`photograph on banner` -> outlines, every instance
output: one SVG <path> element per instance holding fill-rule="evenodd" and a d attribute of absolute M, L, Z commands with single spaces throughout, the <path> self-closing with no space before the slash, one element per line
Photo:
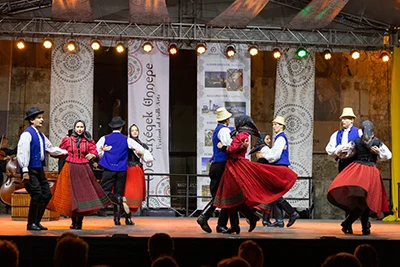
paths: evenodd
<path fill-rule="evenodd" d="M 227 72 L 227 91 L 243 91 L 243 69 L 228 69 Z"/>
<path fill-rule="evenodd" d="M 206 71 L 204 77 L 205 75 L 205 78 L 204 83 L 206 88 L 226 88 L 226 79 L 227 73 L 224 71 Z"/>

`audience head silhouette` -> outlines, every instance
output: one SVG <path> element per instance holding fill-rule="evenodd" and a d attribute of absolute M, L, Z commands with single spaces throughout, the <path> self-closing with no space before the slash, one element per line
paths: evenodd
<path fill-rule="evenodd" d="M 82 239 L 78 235 L 71 233 L 64 233 L 58 238 L 54 256 L 54 267 L 84 267 L 87 265 L 88 253 L 88 244 Z"/>
<path fill-rule="evenodd" d="M 321 266 L 322 267 L 363 267 L 358 259 L 353 255 L 349 253 L 343 252 L 332 255 L 326 258 L 326 259 Z"/>
<path fill-rule="evenodd" d="M 230 258 L 222 260 L 218 263 L 217 267 L 252 267 L 247 261 L 240 257 L 234 257 Z"/>
<path fill-rule="evenodd" d="M 252 240 L 248 240 L 241 243 L 241 244 L 238 251 L 238 255 L 241 259 L 242 258 L 248 262 L 252 267 L 262 267 L 264 263 L 264 257 L 263 252 L 259 245 L 253 241 Z"/>
<path fill-rule="evenodd" d="M 363 267 L 378 267 L 379 265 L 379 259 L 378 254 L 374 247 L 368 244 L 362 244 L 358 246 L 357 246 L 355 250 L 354 254 L 358 259 L 361 263 Z"/>
<path fill-rule="evenodd" d="M 151 266 L 152 267 L 178 267 L 178 265 L 176 261 L 175 261 L 173 257 L 169 256 L 163 256 L 159 257 L 155 260 L 153 262 Z"/>
<path fill-rule="evenodd" d="M 17 267 L 19 263 L 19 251 L 16 245 L 13 241 L 4 240 L 0 240 L 0 260 L 1 264 L 0 265 L 6 267 Z"/>
<path fill-rule="evenodd" d="M 152 262 L 161 256 L 172 256 L 174 248 L 174 243 L 172 239 L 168 234 L 164 233 L 157 233 L 150 237 L 150 238 L 148 242 L 148 251 Z"/>

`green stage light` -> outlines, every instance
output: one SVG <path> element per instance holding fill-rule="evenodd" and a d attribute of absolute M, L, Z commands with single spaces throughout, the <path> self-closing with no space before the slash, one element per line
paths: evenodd
<path fill-rule="evenodd" d="M 308 52 L 304 47 L 299 47 L 296 52 L 296 53 L 299 58 L 303 58 L 307 56 Z"/>

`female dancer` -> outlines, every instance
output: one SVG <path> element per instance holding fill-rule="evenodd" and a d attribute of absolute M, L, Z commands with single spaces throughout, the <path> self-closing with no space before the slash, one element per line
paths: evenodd
<path fill-rule="evenodd" d="M 124 191 L 124 195 L 126 200 L 126 204 L 127 204 L 131 212 L 125 214 L 126 222 L 127 225 L 134 225 L 131 219 L 131 213 L 137 211 L 141 206 L 146 197 L 146 190 L 145 177 L 143 168 L 143 164 L 141 158 L 142 155 L 137 153 L 138 152 L 130 149 L 128 152 L 128 167 L 127 174 Z M 146 150 L 148 151 L 148 146 L 144 143 L 140 141 L 139 136 L 139 130 L 137 125 L 134 124 L 129 127 L 129 137 L 133 139 L 138 143 Z"/>
<path fill-rule="evenodd" d="M 70 229 L 82 229 L 83 216 L 93 214 L 102 208 L 112 204 L 97 181 L 89 164 L 89 161 L 97 156 L 96 146 L 86 129 L 85 123 L 81 120 L 77 120 L 74 124 L 73 132 L 71 136 L 67 136 L 62 139 L 60 147 L 68 151 L 68 155 L 66 161 L 52 190 L 53 196 L 48 205 L 47 209 L 57 212 L 66 216 L 71 216 L 72 222 Z"/>
<path fill-rule="evenodd" d="M 235 118 L 235 136 L 230 146 L 224 148 L 221 143 L 219 146 L 228 153 L 228 157 L 224 173 L 216 195 L 215 204 L 217 207 L 230 209 L 231 227 L 226 231 L 229 233 L 240 233 L 239 221 L 234 211 L 238 210 L 244 214 L 250 221 L 249 233 L 255 228 L 258 217 L 252 213 L 248 211 L 248 207 L 254 207 L 263 204 L 273 202 L 290 190 L 297 178 L 297 174 L 287 167 L 252 162 L 245 158 L 247 148 L 244 144 L 248 141 L 250 134 L 260 136 L 259 132 L 253 121 L 248 115 Z"/>
<path fill-rule="evenodd" d="M 376 165 L 378 157 L 382 160 L 389 160 L 392 155 L 390 151 L 385 144 L 374 136 L 374 128 L 372 122 L 366 120 L 361 124 L 362 136 L 348 144 L 349 153 L 355 153 L 355 161 L 345 168 L 334 180 L 328 190 L 327 198 L 330 203 L 346 211 L 348 215 L 341 224 L 342 230 L 345 234 L 352 234 L 352 224 L 361 216 L 362 231 L 363 235 L 369 235 L 371 225 L 369 221 L 369 216 L 380 216 L 381 212 L 389 211 L 386 192 L 380 174 L 379 170 Z"/>

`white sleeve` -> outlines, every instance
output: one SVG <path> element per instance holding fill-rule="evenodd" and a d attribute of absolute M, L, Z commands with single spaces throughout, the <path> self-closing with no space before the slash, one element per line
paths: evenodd
<path fill-rule="evenodd" d="M 18 144 L 17 153 L 17 159 L 19 164 L 22 169 L 23 172 L 28 172 L 28 169 L 30 157 L 30 143 L 32 139 L 31 134 L 28 132 L 23 132 L 20 137 Z"/>
<path fill-rule="evenodd" d="M 273 163 L 279 160 L 281 157 L 283 150 L 285 149 L 286 143 L 285 139 L 282 137 L 278 137 L 275 141 L 272 148 L 267 147 L 269 146 L 264 146 L 261 150 L 263 156 L 269 163 Z"/>
<path fill-rule="evenodd" d="M 68 151 L 64 149 L 62 149 L 58 147 L 53 146 L 51 142 L 49 140 L 45 135 L 43 135 L 45 140 L 45 149 L 50 155 L 55 156 L 64 155 L 68 154 Z"/>
<path fill-rule="evenodd" d="M 99 158 L 101 158 L 104 154 L 103 147 L 105 142 L 105 138 L 103 135 L 98 141 L 96 144 L 96 146 Z"/>
<path fill-rule="evenodd" d="M 326 149 L 327 154 L 331 156 L 336 158 L 337 157 L 336 153 L 337 153 L 338 148 L 341 148 L 341 145 L 337 146 L 336 147 L 336 143 L 337 131 L 331 135 L 329 143 L 327 145 L 325 151 Z"/>
<path fill-rule="evenodd" d="M 218 138 L 224 146 L 229 146 L 231 144 L 232 140 L 231 136 L 230 135 L 231 130 L 227 127 L 223 127 L 225 128 L 221 128 L 218 133 Z"/>
<path fill-rule="evenodd" d="M 379 148 L 379 156 L 382 161 L 384 161 L 388 160 L 392 158 L 392 154 L 391 152 L 383 142 L 382 144 Z"/>
<path fill-rule="evenodd" d="M 142 146 L 132 138 L 128 138 L 127 140 L 129 149 L 133 149 L 133 150 L 141 152 L 142 156 L 141 158 L 145 163 L 149 163 L 153 162 L 154 159 L 151 153 Z"/>

